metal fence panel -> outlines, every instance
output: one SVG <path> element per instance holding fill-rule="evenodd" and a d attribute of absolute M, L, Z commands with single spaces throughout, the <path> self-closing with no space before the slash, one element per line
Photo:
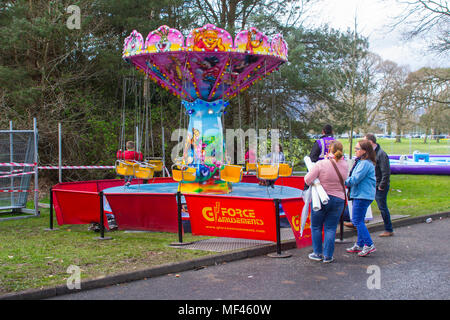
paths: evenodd
<path fill-rule="evenodd" d="M 33 131 L 20 130 L 3 131 L 0 131 L 0 163 L 17 163 L 17 166 L 4 165 L 0 165 L 0 209 L 6 209 L 25 208 L 29 192 L 20 192 L 23 191 L 29 191 L 32 174 L 22 174 L 35 171 L 32 166 L 21 166 L 18 164 L 30 164 L 34 163 L 35 156 L 34 135 Z M 11 177 L 2 177 L 11 175 L 15 175 Z"/>

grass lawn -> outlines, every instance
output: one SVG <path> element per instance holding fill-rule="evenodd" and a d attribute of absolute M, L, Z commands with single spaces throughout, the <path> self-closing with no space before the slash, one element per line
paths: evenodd
<path fill-rule="evenodd" d="M 41 209 L 41 217 L 0 222 L 0 294 L 23 290 L 65 284 L 70 274 L 65 271 L 71 264 L 81 267 L 81 279 L 94 278 L 129 271 L 133 271 L 153 266 L 196 258 L 202 256 L 214 254 L 210 252 L 171 248 L 167 245 L 178 240 L 177 235 L 168 233 L 128 233 L 117 231 L 105 234 L 112 236 L 112 240 L 102 241 L 94 240 L 99 234 L 87 230 L 88 225 L 72 225 L 56 226 L 59 230 L 50 232 L 43 230 L 48 227 L 49 209 Z M 450 176 L 391 175 L 391 191 L 388 197 L 388 205 L 392 214 L 406 214 L 414 216 L 450 211 L 449 191 L 450 187 Z M 185 234 L 183 241 L 189 242 L 204 239 L 204 237 L 195 237 L 190 234 Z M 376 204 L 372 205 L 374 215 L 379 214 Z"/>
<path fill-rule="evenodd" d="M 406 138 L 402 138 L 400 143 L 396 143 L 394 138 L 380 138 L 376 140 L 380 145 L 383 150 L 389 155 L 397 154 L 411 154 L 415 151 L 418 151 L 422 153 L 437 154 L 450 154 L 450 139 L 445 140 L 441 140 L 438 144 L 436 140 L 428 139 L 426 144 L 423 143 L 423 139 L 416 138 L 412 139 Z M 344 154 L 349 154 L 349 144 L 350 144 L 348 139 L 340 138 L 342 139 L 337 139 L 342 142 L 344 149 Z M 354 148 L 357 142 L 362 139 L 353 139 L 352 148 Z M 354 149 L 351 154 L 354 156 Z"/>
<path fill-rule="evenodd" d="M 167 263 L 183 261 L 211 254 L 212 252 L 177 249 L 168 247 L 170 243 L 179 241 L 177 234 L 167 233 L 127 233 L 123 231 L 106 232 L 104 236 L 111 236 L 113 240 L 94 240 L 101 234 L 86 230 L 88 225 L 72 225 L 54 226 L 60 230 L 54 231 L 45 231 L 49 223 L 49 209 L 41 209 L 41 217 L 0 222 L 0 294 L 33 288 L 60 285 L 65 283 L 70 274 L 66 272 L 69 265 L 78 265 L 81 269 L 81 279 L 94 278 L 129 271 L 133 271 Z M 205 238 L 184 234 L 183 241 L 187 242 L 199 240 Z"/>
<path fill-rule="evenodd" d="M 426 175 L 391 175 L 390 191 L 388 195 L 388 205 L 391 215 L 400 214 L 407 214 L 412 216 L 416 216 L 441 212 L 446 212 L 450 211 L 450 198 L 449 194 L 450 186 L 450 176 Z M 379 214 L 376 202 L 372 206 L 374 214 Z"/>

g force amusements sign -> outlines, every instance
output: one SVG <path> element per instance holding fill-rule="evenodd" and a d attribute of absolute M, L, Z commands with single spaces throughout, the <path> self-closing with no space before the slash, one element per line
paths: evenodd
<path fill-rule="evenodd" d="M 276 219 L 275 204 L 273 199 L 260 199 L 239 197 L 227 198 L 219 196 L 191 195 L 184 194 L 190 215 L 192 235 L 201 235 L 259 240 L 264 240 L 276 242 Z"/>

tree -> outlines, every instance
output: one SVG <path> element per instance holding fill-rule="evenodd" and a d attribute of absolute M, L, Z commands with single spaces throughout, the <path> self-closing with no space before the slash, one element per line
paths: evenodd
<path fill-rule="evenodd" d="M 278 32 L 284 34 L 289 46 L 289 60 L 280 70 L 232 100 L 225 116 L 226 127 L 242 125 L 244 130 L 251 127 L 263 128 L 267 126 L 280 129 L 283 141 L 293 141 L 294 137 L 301 139 L 301 145 L 295 147 L 306 153 L 310 145 L 305 133 L 312 128 L 320 129 L 325 122 L 334 121 L 336 130 L 348 130 L 350 116 L 347 97 L 353 87 L 356 125 L 362 127 L 368 89 L 367 66 L 365 60 L 368 42 L 353 32 L 342 33 L 325 27 L 312 30 L 301 27 L 305 11 L 318 0 L 288 1 L 272 0 L 102 0 L 55 1 L 51 0 L 9 0 L 0 3 L 0 105 L 1 109 L 0 126 L 7 126 L 7 121 L 13 119 L 17 127 L 28 127 L 32 117 L 37 117 L 40 135 L 40 163 L 55 164 L 58 121 L 63 123 L 63 157 L 65 164 L 112 164 L 118 146 L 121 124 L 120 114 L 123 106 L 126 110 L 126 127 L 133 130 L 134 112 L 142 112 L 142 105 L 130 94 L 124 94 L 123 77 L 143 78 L 121 59 L 124 39 L 136 28 L 145 38 L 147 33 L 164 24 L 184 32 L 211 22 L 233 34 L 253 26 L 270 36 Z M 160 124 L 164 125 L 166 132 L 179 127 L 180 102 L 162 89 L 152 84 L 148 101 L 152 108 L 153 135 L 156 139 L 154 152 L 157 157 L 162 154 Z M 72 30 L 65 25 L 69 15 L 66 11 L 68 5 L 79 5 L 81 14 L 81 28 Z M 93 179 L 105 173 L 88 173 L 80 171 L 66 171 L 65 179 Z M 135 134 L 130 130 L 127 135 Z M 351 64 L 356 61 L 356 68 Z"/>
<path fill-rule="evenodd" d="M 198 16 L 200 25 L 210 23 L 227 30 L 233 37 L 237 31 L 251 27 L 255 27 L 262 31 L 271 33 L 280 32 L 282 28 L 297 26 L 301 20 L 304 10 L 314 2 L 319 1 L 303 0 L 286 0 L 282 1 L 278 0 L 193 0 L 193 11 Z"/>
<path fill-rule="evenodd" d="M 339 119 L 344 119 L 343 126 L 350 129 L 349 139 L 350 143 L 350 159 L 352 155 L 353 132 L 356 126 L 363 126 L 367 119 L 367 100 L 370 84 L 370 78 L 368 73 L 367 66 L 364 62 L 365 57 L 367 54 L 368 42 L 364 39 L 359 38 L 357 32 L 357 24 L 355 18 L 355 26 L 354 31 L 349 34 L 350 43 L 340 42 L 340 52 L 346 52 L 345 47 L 349 47 L 348 56 L 340 61 L 341 70 L 334 73 L 332 78 L 337 88 L 336 93 L 337 108 L 334 109 L 335 123 L 340 123 Z"/>
<path fill-rule="evenodd" d="M 292 92 L 293 97 L 298 97 L 297 106 L 303 106 L 303 115 L 306 121 L 319 130 L 325 123 L 332 123 L 335 132 L 352 131 L 356 128 L 365 126 L 367 114 L 367 98 L 370 87 L 369 66 L 367 56 L 368 41 L 358 35 L 357 31 L 342 32 L 326 28 L 312 32 L 306 32 L 306 38 L 297 40 L 298 45 L 294 44 L 294 58 L 290 60 L 296 62 L 296 56 L 304 57 L 300 62 L 304 64 L 289 69 L 291 73 L 300 71 L 296 80 L 294 75 L 288 78 L 294 84 L 304 84 L 303 90 Z M 292 58 L 292 48 L 290 44 L 291 56 Z"/>
<path fill-rule="evenodd" d="M 441 68 L 435 69 L 427 68 L 423 68 L 410 74 L 408 80 L 412 85 L 413 83 L 414 90 L 412 94 L 420 116 L 420 124 L 422 124 L 425 129 L 425 144 L 428 132 L 433 132 L 436 137 L 443 132 L 448 133 L 449 129 L 448 120 L 450 108 L 449 109 L 450 101 L 449 93 L 450 89 L 450 68 Z"/>
<path fill-rule="evenodd" d="M 408 80 L 409 71 L 407 67 L 403 66 L 399 66 L 395 63 L 390 61 L 386 61 L 380 66 L 383 73 L 382 85 L 379 98 L 377 105 L 378 112 L 382 115 L 383 119 L 389 124 L 395 124 L 396 142 L 401 142 L 401 135 L 404 128 L 411 120 L 418 107 L 413 98 L 413 93 L 415 86 L 415 84 Z"/>
<path fill-rule="evenodd" d="M 449 38 L 450 30 L 450 12 L 447 0 L 410 0 L 406 1 L 402 0 L 396 0 L 401 4 L 405 5 L 404 11 L 396 19 L 395 26 L 404 25 L 409 26 L 409 30 L 405 34 L 409 40 L 410 39 L 422 35 L 433 39 L 431 42 L 430 49 L 438 53 L 448 54 L 450 47 L 450 42 Z"/>
<path fill-rule="evenodd" d="M 144 34 L 169 21 L 178 26 L 191 22 L 189 15 L 183 16 L 182 11 L 188 5 L 188 1 L 169 0 L 151 1 L 134 0 L 62 1 L 41 0 L 27 1 L 23 0 L 0 2 L 0 105 L 1 109 L 0 126 L 7 126 L 7 120 L 13 119 L 16 127 L 29 127 L 32 116 L 38 119 L 40 164 L 55 164 L 57 137 L 57 122 L 63 122 L 63 159 L 70 164 L 110 164 L 114 160 L 120 129 L 121 84 L 123 75 L 130 74 L 129 66 L 121 60 L 121 55 L 124 38 L 135 28 Z M 68 29 L 66 22 L 70 15 L 65 11 L 70 4 L 80 7 L 81 19 L 80 29 Z M 96 174 L 79 171 L 65 172 L 65 179 L 95 178 Z M 155 113 L 159 114 L 162 102 L 168 98 L 167 93 L 155 88 Z M 173 104 L 168 103 L 164 107 L 172 108 Z M 56 176 L 47 171 L 49 177 Z"/>

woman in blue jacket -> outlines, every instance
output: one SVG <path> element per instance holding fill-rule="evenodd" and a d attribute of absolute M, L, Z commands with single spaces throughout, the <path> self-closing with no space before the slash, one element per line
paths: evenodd
<path fill-rule="evenodd" d="M 371 144 L 368 140 L 361 140 L 355 145 L 356 162 L 350 176 L 346 179 L 345 184 L 350 189 L 349 198 L 352 202 L 352 223 L 357 229 L 357 243 L 352 247 L 345 250 L 350 253 L 356 253 L 360 256 L 365 256 L 377 250 L 376 249 L 365 224 L 365 216 L 368 208 L 375 198 L 376 190 L 376 182 L 375 171 L 376 155 Z"/>

